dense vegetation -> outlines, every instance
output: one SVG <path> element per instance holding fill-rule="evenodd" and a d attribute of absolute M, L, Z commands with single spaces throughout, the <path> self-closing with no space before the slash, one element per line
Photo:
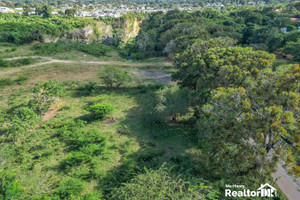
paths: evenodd
<path fill-rule="evenodd" d="M 300 82 L 299 50 L 300 32 L 295 28 L 300 26 L 300 21 L 291 21 L 291 17 L 299 17 L 299 8 L 292 3 L 284 6 L 281 12 L 275 12 L 273 7 L 252 8 L 232 7 L 221 9 L 206 9 L 196 12 L 174 11 L 145 14 L 138 36 L 123 42 L 117 30 L 113 33 L 118 42 L 98 39 L 89 43 L 63 38 L 56 42 L 45 43 L 42 39 L 44 34 L 60 35 L 76 28 L 82 28 L 90 23 L 101 22 L 121 30 L 125 21 L 131 21 L 139 16 L 134 14 L 114 19 L 91 19 L 51 16 L 20 16 L 8 14 L 0 14 L 0 25 L 1 51 L 0 68 L 0 101 L 0 199 L 78 199 L 82 200 L 113 199 L 224 199 L 225 184 L 241 184 L 254 191 L 263 183 L 274 183 L 271 176 L 280 161 L 290 173 L 299 178 L 300 173 L 299 140 L 299 120 Z M 158 77 L 148 80 L 142 73 L 163 72 L 163 76 L 171 76 L 174 83 L 163 84 Z M 167 56 L 173 65 L 162 66 L 157 63 L 155 56 Z M 40 66 L 36 55 L 55 58 Z M 107 59 L 112 61 L 105 64 L 90 63 L 95 60 Z M 61 53 L 66 60 L 55 63 Z M 278 189 L 277 200 L 285 198 Z M 40 30 L 38 40 L 35 36 L 35 29 Z M 289 29 L 287 34 L 282 31 L 283 26 Z M 115 56 L 122 61 L 116 63 Z M 160 58 L 159 63 L 167 62 Z M 94 34 L 102 34 L 94 30 Z"/>
<path fill-rule="evenodd" d="M 289 18 L 298 18 L 300 8 L 293 6 L 295 4 L 290 4 L 279 13 L 274 12 L 274 7 L 251 8 L 245 9 L 227 8 L 227 10 L 216 10 L 208 8 L 202 11 L 197 11 L 192 13 L 184 11 L 180 12 L 176 10 L 167 13 L 159 12 L 153 14 L 141 24 L 141 31 L 133 44 L 131 44 L 131 52 L 143 52 L 144 55 L 148 56 L 167 55 L 172 57 L 177 53 L 181 53 L 190 45 L 197 41 L 206 40 L 210 38 L 229 37 L 233 39 L 237 45 L 245 46 L 249 46 L 256 50 L 262 50 L 277 54 L 278 56 L 286 58 L 288 54 L 292 54 L 293 58 L 297 61 L 300 53 L 295 51 L 299 44 L 300 31 L 296 30 L 300 25 L 300 20 L 293 21 Z M 280 28 L 287 28 L 288 33 L 284 33 Z"/>

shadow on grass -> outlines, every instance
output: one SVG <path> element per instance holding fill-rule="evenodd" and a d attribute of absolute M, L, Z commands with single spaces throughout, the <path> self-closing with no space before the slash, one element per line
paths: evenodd
<path fill-rule="evenodd" d="M 119 148 L 119 151 L 122 155 L 121 164 L 107 173 L 105 177 L 101 178 L 98 183 L 98 189 L 103 190 L 105 195 L 109 199 L 112 188 L 120 187 L 124 183 L 128 182 L 138 174 L 145 172 L 145 168 L 150 169 L 159 169 L 165 162 L 168 166 L 172 166 L 172 171 L 176 177 L 179 175 L 185 177 L 189 176 L 198 177 L 202 175 L 203 170 L 201 164 L 189 154 L 186 151 L 197 145 L 196 134 L 195 130 L 191 129 L 191 121 L 182 121 L 178 123 L 172 123 L 150 124 L 145 121 L 144 116 L 145 109 L 148 97 L 155 94 L 153 93 L 161 87 L 149 86 L 138 88 L 129 88 L 110 91 L 112 93 L 116 92 L 119 95 L 127 95 L 134 96 L 138 105 L 128 110 L 125 119 L 119 122 L 120 126 L 117 132 L 131 138 L 138 142 L 140 149 L 133 153 L 127 153 L 126 146 Z"/>

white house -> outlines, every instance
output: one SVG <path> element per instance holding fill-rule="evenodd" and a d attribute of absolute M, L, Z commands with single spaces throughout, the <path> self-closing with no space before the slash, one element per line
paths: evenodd
<path fill-rule="evenodd" d="M 0 12 L 2 13 L 6 13 L 11 12 L 11 9 L 7 7 L 0 7 Z"/>

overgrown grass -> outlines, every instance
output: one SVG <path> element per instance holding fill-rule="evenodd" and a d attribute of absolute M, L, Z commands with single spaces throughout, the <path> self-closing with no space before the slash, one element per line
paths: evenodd
<path fill-rule="evenodd" d="M 89 54 L 96 56 L 103 56 L 107 53 L 113 50 L 112 49 L 112 48 L 108 46 L 101 44 L 93 44 L 75 43 L 71 41 L 58 41 L 60 42 L 52 43 L 45 43 L 35 44 L 32 48 L 35 52 L 36 54 L 43 55 L 54 55 L 59 53 L 71 51 L 73 49 Z"/>

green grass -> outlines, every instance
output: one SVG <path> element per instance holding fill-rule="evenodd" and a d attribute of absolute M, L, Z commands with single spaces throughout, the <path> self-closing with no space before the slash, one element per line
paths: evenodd
<path fill-rule="evenodd" d="M 33 56 L 35 52 L 31 51 L 31 46 L 33 45 L 24 45 L 22 46 L 18 46 L 16 50 L 14 51 L 9 51 L 13 48 L 12 47 L 0 46 L 0 58 L 9 58 L 16 57 Z"/>
<path fill-rule="evenodd" d="M 16 144 L 2 138 L 0 151 L 5 163 L 2 169 L 8 172 L 13 172 L 23 178 L 18 180 L 23 191 L 22 198 L 41 197 L 45 193 L 56 195 L 61 182 L 70 178 L 82 181 L 84 189 L 79 195 L 83 196 L 93 191 L 102 191 L 103 195 L 108 197 L 111 189 L 118 186 L 121 182 L 131 179 L 135 173 L 146 167 L 157 168 L 165 162 L 170 162 L 175 157 L 181 157 L 192 144 L 190 139 L 186 137 L 191 130 L 183 124 L 168 124 L 152 127 L 144 123 L 141 117 L 143 111 L 142 109 L 146 95 L 155 91 L 158 87 L 143 86 L 143 79 L 135 76 L 133 72 L 140 70 L 158 70 L 173 71 L 170 67 L 143 66 L 133 67 L 129 65 L 121 67 L 130 73 L 133 78 L 132 82 L 125 86 L 117 89 L 109 89 L 100 84 L 97 74 L 104 69 L 104 65 L 95 65 L 63 63 L 53 63 L 46 65 L 20 68 L 7 69 L 9 73 L 3 73 L 2 78 L 9 78 L 13 81 L 4 87 L 0 96 L 0 110 L 8 114 L 19 107 L 26 106 L 32 96 L 32 88 L 37 81 L 43 81 L 56 78 L 64 82 L 67 89 L 67 95 L 60 100 L 53 108 L 54 111 L 49 111 L 45 116 L 41 116 L 40 121 L 31 132 Z M 77 166 L 73 166 L 67 170 L 62 167 L 71 154 L 72 145 L 67 142 L 61 128 L 61 123 L 66 126 L 79 120 L 86 121 L 83 126 L 75 129 L 86 133 L 90 131 L 97 131 L 106 141 L 105 153 L 93 156 L 90 163 L 82 163 Z M 100 120 L 95 119 L 86 108 L 93 102 L 95 96 L 106 94 L 109 98 L 108 102 L 115 106 L 115 110 L 106 119 Z M 27 78 L 22 85 L 18 84 L 17 81 L 20 73 Z M 0 133 L 6 125 L 2 124 L 0 128 Z M 89 86 L 90 82 L 96 83 L 93 87 Z M 77 56 L 82 54 L 77 52 Z M 155 84 L 153 80 L 150 84 Z"/>
<path fill-rule="evenodd" d="M 100 84 L 98 73 L 103 71 L 105 65 L 76 63 L 52 63 L 41 65 L 37 63 L 32 67 L 24 67 L 0 69 L 0 92 L 0 134 L 3 135 L 8 124 L 3 122 L 19 108 L 26 106 L 32 97 L 32 89 L 35 83 L 52 79 L 62 80 L 67 91 L 65 96 L 59 100 L 45 116 L 41 116 L 36 126 L 29 131 L 27 135 L 15 144 L 4 136 L 0 138 L 0 159 L 5 161 L 0 170 L 5 174 L 13 173 L 17 175 L 17 181 L 22 189 L 22 199 L 39 199 L 46 198 L 45 193 L 49 194 L 49 199 L 54 199 L 55 195 L 68 195 L 60 193 L 68 190 L 66 183 L 70 183 L 80 189 L 80 194 L 75 196 L 83 196 L 98 192 L 96 199 L 110 199 L 112 191 L 135 177 L 140 173 L 145 173 L 144 168 L 159 169 L 165 162 L 174 175 L 188 176 L 213 180 L 201 159 L 201 153 L 196 142 L 197 133 L 191 127 L 193 117 L 191 112 L 180 118 L 177 123 L 171 123 L 170 120 L 160 124 L 147 124 L 143 119 L 144 110 L 148 97 L 154 94 L 161 86 L 154 79 L 136 75 L 141 70 L 161 71 L 171 74 L 175 70 L 173 66 L 155 65 L 167 61 L 162 58 L 151 59 L 140 62 L 125 61 L 119 58 L 97 57 L 76 51 L 72 51 L 51 56 L 55 59 L 63 59 L 75 61 L 121 61 L 128 64 L 119 67 L 131 75 L 132 81 L 124 87 L 111 89 Z M 107 95 L 107 102 L 115 106 L 115 110 L 104 119 L 97 119 L 86 109 L 96 102 L 95 97 L 100 95 Z M 95 142 L 90 134 L 94 132 L 96 136 L 102 138 L 104 142 Z M 84 143 L 90 136 L 91 138 L 88 143 L 79 148 L 74 146 L 74 141 L 80 144 Z M 84 152 L 85 147 L 91 151 L 77 157 L 79 152 Z M 75 162 L 74 166 L 66 165 L 70 160 Z M 96 153 L 92 150 L 99 148 L 100 152 Z M 81 125 L 76 125 L 81 121 L 85 122 Z M 214 188 L 219 188 L 218 182 Z M 24 53 L 19 47 L 20 54 Z M 22 77 L 22 84 L 18 81 Z M 7 57 L 12 56 L 12 51 Z"/>

